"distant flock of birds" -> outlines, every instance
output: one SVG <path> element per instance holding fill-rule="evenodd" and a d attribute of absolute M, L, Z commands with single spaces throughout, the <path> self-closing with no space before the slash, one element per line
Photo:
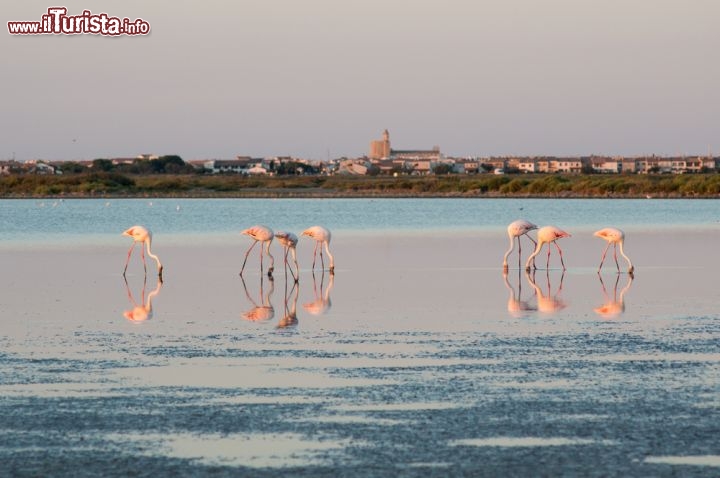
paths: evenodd
<path fill-rule="evenodd" d="M 561 250 L 556 240 L 572 235 L 554 226 L 548 226 L 540 227 L 526 220 L 520 219 L 510 223 L 507 229 L 510 242 L 510 247 L 504 256 L 503 267 L 504 271 L 508 271 L 508 258 L 513 251 L 516 238 L 518 245 L 518 265 L 521 261 L 521 245 L 520 240 L 521 236 L 527 236 L 535 245 L 535 250 L 528 258 L 525 265 L 526 272 L 530 272 L 531 268 L 536 269 L 534 261 L 544 245 L 547 244 L 547 267 L 549 267 L 551 244 L 555 245 L 559 254 L 563 271 L 565 267 Z M 611 245 L 614 246 L 614 258 L 618 272 L 620 272 L 620 267 L 617 256 L 617 250 L 619 245 L 620 253 L 627 262 L 628 266 L 628 274 L 632 275 L 634 271 L 634 266 L 624 251 L 624 241 L 625 235 L 622 230 L 612 227 L 608 227 L 594 232 L 594 236 L 601 238 L 608 242 L 603 252 L 598 272 L 602 269 L 608 251 Z M 528 234 L 533 230 L 537 230 L 537 242 Z"/>
<path fill-rule="evenodd" d="M 508 271 L 508 259 L 514 249 L 516 238 L 518 246 L 518 264 L 521 265 L 521 248 L 520 237 L 526 236 L 534 243 L 535 249 L 525 262 L 525 271 L 536 269 L 534 261 L 544 245 L 547 245 L 547 267 L 549 267 L 552 243 L 557 248 L 563 270 L 566 270 L 561 249 L 557 243 L 558 239 L 570 237 L 570 234 L 554 226 L 541 227 L 520 218 L 508 225 L 507 230 L 510 246 L 503 258 L 503 270 Z M 246 252 L 240 275 L 242 275 L 249 255 L 256 244 L 261 243 L 260 254 L 260 262 L 261 274 L 263 269 L 263 256 L 267 255 L 271 261 L 267 276 L 271 277 L 274 270 L 274 258 L 270 253 L 270 246 L 275 237 L 284 249 L 284 266 L 289 268 L 295 282 L 299 281 L 299 269 L 296 253 L 298 236 L 291 232 L 280 231 L 275 233 L 268 226 L 256 225 L 240 232 L 254 240 Z M 146 247 L 148 255 L 156 261 L 160 280 L 162 281 L 163 266 L 157 256 L 151 252 L 152 232 L 144 226 L 136 225 L 124 231 L 122 235 L 131 237 L 134 241 L 128 252 L 123 275 L 125 275 L 135 245 L 139 242 L 144 269 L 147 274 L 147 268 L 143 243 Z M 618 245 L 621 254 L 628 264 L 628 274 L 634 274 L 634 266 L 624 251 L 624 232 L 614 227 L 608 227 L 595 232 L 594 236 L 607 240 L 607 245 L 603 252 L 598 272 L 601 270 L 610 246 L 614 246 L 614 257 L 618 273 L 620 268 L 617 256 Z M 322 267 L 324 271 L 323 245 L 329 259 L 329 272 L 334 275 L 334 259 L 329 248 L 332 233 L 324 226 L 313 226 L 301 232 L 301 236 L 307 236 L 315 240 L 312 268 L 314 270 L 317 256 L 319 251 Z M 295 268 L 294 273 L 288 261 L 288 253 L 291 253 Z M 537 229 L 537 242 L 532 238 L 529 233 Z"/>
<path fill-rule="evenodd" d="M 242 276 L 250 252 L 257 243 L 261 243 L 260 254 L 260 262 L 261 274 L 263 269 L 263 255 L 267 255 L 271 261 L 267 276 L 271 277 L 274 270 L 274 258 L 270 252 L 270 245 L 275 237 L 284 249 L 284 262 L 286 269 L 289 265 L 287 254 L 291 253 L 295 267 L 295 272 L 289 267 L 292 276 L 295 282 L 299 282 L 299 268 L 296 253 L 296 246 L 298 242 L 298 236 L 291 232 L 280 231 L 276 233 L 269 227 L 261 225 L 256 225 L 240 232 L 252 238 L 253 242 L 246 252 L 240 275 Z M 144 226 L 136 225 L 124 231 L 121 235 L 131 237 L 133 241 L 128 253 L 123 275 L 125 276 L 131 256 L 136 244 L 140 244 L 140 249 L 145 273 L 147 273 L 144 245 L 147 249 L 147 254 L 156 261 L 159 279 L 162 283 L 163 266 L 157 255 L 151 252 L 152 232 Z M 330 251 L 329 246 L 331 238 L 331 232 L 323 226 L 313 226 L 301 232 L 301 236 L 307 236 L 316 241 L 313 256 L 312 270 L 314 270 L 318 253 L 319 253 L 323 270 L 324 270 L 323 245 L 329 260 L 329 273 L 334 275 L 334 258 Z M 263 243 L 265 252 L 263 253 Z"/>

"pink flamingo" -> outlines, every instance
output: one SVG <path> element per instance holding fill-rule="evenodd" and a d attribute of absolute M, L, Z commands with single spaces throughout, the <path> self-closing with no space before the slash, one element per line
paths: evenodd
<path fill-rule="evenodd" d="M 323 268 L 324 270 L 324 263 L 322 251 L 322 245 L 324 244 L 327 254 L 330 260 L 329 269 L 330 273 L 334 275 L 334 259 L 329 249 L 329 245 L 331 238 L 331 234 L 329 230 L 321 226 L 312 226 L 301 233 L 301 236 L 308 236 L 316 241 L 314 252 L 312 268 L 314 271 L 314 269 L 318 247 L 320 250 L 320 256 Z"/>
<path fill-rule="evenodd" d="M 248 257 L 252 249 L 258 242 L 266 244 L 266 252 L 268 257 L 270 258 L 271 264 L 268 270 L 268 276 L 272 278 L 272 273 L 274 269 L 274 258 L 270 253 L 270 246 L 274 237 L 272 229 L 266 226 L 260 225 L 256 225 L 240 232 L 247 235 L 253 239 L 254 241 L 245 254 L 245 258 L 241 269 L 240 274 L 242 276 Z M 263 247 L 261 244 L 260 253 L 260 262 L 261 274 L 263 269 Z"/>
<path fill-rule="evenodd" d="M 288 260 L 288 252 L 291 252 L 297 273 L 297 277 L 293 272 L 291 266 L 290 269 L 291 274 L 296 283 L 299 281 L 299 268 L 296 256 L 296 246 L 298 242 L 298 237 L 294 233 L 281 231 L 276 233 L 275 232 L 275 237 L 285 249 L 284 259 L 285 269 L 287 274 Z"/>
<path fill-rule="evenodd" d="M 135 225 L 122 233 L 123 236 L 128 236 L 133 238 L 133 243 L 128 252 L 127 258 L 123 274 L 125 276 L 131 255 L 134 248 L 137 243 L 141 244 L 140 249 L 145 273 L 147 273 L 146 263 L 144 250 L 142 246 L 143 242 L 146 246 L 148 255 L 156 261 L 158 270 L 158 275 L 161 282 L 162 278 L 163 267 L 157 255 L 155 255 L 151 252 L 152 232 L 143 226 Z"/>
<path fill-rule="evenodd" d="M 601 238 L 608 242 L 608 243 L 602 255 L 602 257 L 598 272 L 601 270 L 608 250 L 611 244 L 614 246 L 614 257 L 618 273 L 620 269 L 617 256 L 617 246 L 620 245 L 620 254 L 624 257 L 628 264 L 628 274 L 634 274 L 634 267 L 631 261 L 624 252 L 624 239 L 625 237 L 624 232 L 619 229 L 611 227 L 608 227 L 595 232 L 594 236 Z"/>
<path fill-rule="evenodd" d="M 532 230 L 538 229 L 538 226 L 525 220 L 520 219 L 515 221 L 508 225 L 507 230 L 510 242 L 510 246 L 507 252 L 505 253 L 503 261 L 503 268 L 506 272 L 508 269 L 508 258 L 514 248 L 515 238 L 517 238 L 518 248 L 518 268 L 520 268 L 521 260 L 521 246 L 520 237 L 525 235 L 532 241 L 535 246 L 537 245 L 536 241 L 530 237 L 528 233 Z"/>
<path fill-rule="evenodd" d="M 544 244 L 548 244 L 547 263 L 546 268 L 549 268 L 549 264 L 551 249 L 551 244 L 555 244 L 560 256 L 561 263 L 564 271 L 566 269 L 563 260 L 562 251 L 556 241 L 561 238 L 572 236 L 570 234 L 554 226 L 544 226 L 538 230 L 537 238 L 538 237 L 536 249 L 526 262 L 526 271 L 530 271 L 534 258 L 538 255 Z"/>

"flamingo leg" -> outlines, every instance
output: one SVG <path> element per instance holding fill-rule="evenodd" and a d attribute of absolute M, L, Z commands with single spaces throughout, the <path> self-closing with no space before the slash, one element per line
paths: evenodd
<path fill-rule="evenodd" d="M 254 241 L 252 245 L 250 247 L 246 252 L 245 254 L 245 258 L 243 264 L 241 268 L 240 275 L 242 276 L 248 257 L 252 249 L 257 243 L 257 241 Z"/>
<path fill-rule="evenodd" d="M 548 244 L 547 258 L 546 269 L 549 269 L 549 264 L 551 252 L 551 246 L 552 245 Z"/>
<path fill-rule="evenodd" d="M 522 264 L 521 263 L 521 243 L 520 238 L 521 237 L 517 236 L 518 248 L 518 268 L 521 268 Z"/>
<path fill-rule="evenodd" d="M 268 257 L 269 257 L 270 261 L 270 265 L 268 271 L 268 276 L 271 277 L 274 270 L 274 258 L 271 254 L 270 252 L 270 248 L 272 241 L 273 240 L 269 240 L 268 242 L 267 240 L 266 251 Z"/>
<path fill-rule="evenodd" d="M 315 264 L 316 262 L 316 258 L 318 246 L 319 243 L 317 241 L 315 244 L 313 256 L 312 270 L 314 271 Z"/>
<path fill-rule="evenodd" d="M 554 243 L 559 253 L 562 267 L 563 267 L 563 271 L 567 270 L 564 264 L 562 251 L 560 247 L 558 245 L 556 241 L 555 243 Z"/>
<path fill-rule="evenodd" d="M 296 283 L 298 282 L 298 279 L 293 272 L 292 267 L 289 263 L 288 259 L 288 255 L 290 251 L 290 247 L 286 247 L 284 257 L 285 270 L 286 282 L 287 280 L 287 270 L 289 267 L 291 275 Z"/>
<path fill-rule="evenodd" d="M 260 253 L 260 269 L 262 275 L 263 269 L 263 245 L 261 242 L 261 246 L 259 251 Z"/>
<path fill-rule="evenodd" d="M 614 246 L 614 260 L 615 260 L 618 273 L 620 272 L 619 261 L 618 263 L 617 252 L 617 243 L 615 243 Z"/>
<path fill-rule="evenodd" d="M 126 272 L 132 252 L 134 249 L 136 243 L 134 242 L 133 242 L 128 252 L 127 258 L 125 266 L 123 273 L 123 276 L 125 276 Z"/>
<path fill-rule="evenodd" d="M 324 262 L 322 244 L 319 242 L 318 241 L 320 256 L 322 268 L 323 272 L 325 270 L 324 266 Z"/>
<path fill-rule="evenodd" d="M 296 255 L 296 251 L 295 247 L 293 247 L 292 252 L 293 260 L 295 265 L 296 275 L 296 280 L 295 278 L 296 283 L 299 282 L 299 266 Z M 299 291 L 299 286 L 298 289 Z"/>
<path fill-rule="evenodd" d="M 605 258 L 606 258 L 606 254 L 610 246 L 610 244 L 609 242 L 603 252 L 600 264 L 598 270 L 599 273 L 603 265 Z"/>
<path fill-rule="evenodd" d="M 145 252 L 143 247 L 143 244 L 142 243 L 140 248 L 141 250 L 141 255 L 144 268 L 145 276 L 147 273 L 147 269 L 146 265 Z"/>
<path fill-rule="evenodd" d="M 288 249 L 286 246 L 284 249 L 284 267 L 286 283 L 286 297 L 287 295 L 287 278 L 288 258 Z M 286 307 L 287 309 L 287 304 Z"/>

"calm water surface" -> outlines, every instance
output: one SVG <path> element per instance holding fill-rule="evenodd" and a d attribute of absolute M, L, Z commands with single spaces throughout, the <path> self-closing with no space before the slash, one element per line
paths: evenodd
<path fill-rule="evenodd" d="M 508 223 L 519 217 L 525 217 L 539 225 L 554 224 L 568 228 L 593 228 L 610 224 L 630 230 L 672 227 L 720 227 L 720 202 L 713 200 L 613 200 L 591 199 L 555 200 L 539 199 L 155 199 L 151 200 L 135 199 L 114 200 L 84 199 L 80 200 L 0 200 L 0 241 L 22 241 L 103 240 L 100 236 L 114 237 L 117 233 L 134 224 L 147 224 L 156 234 L 209 235 L 233 234 L 256 223 L 273 225 L 276 229 L 301 230 L 312 224 L 323 224 L 335 231 L 378 233 L 393 231 L 502 231 Z"/>
<path fill-rule="evenodd" d="M 720 469 L 720 316 L 714 236 L 720 203 L 710 200 L 464 200 L 455 199 L 169 200 L 0 200 L 0 476 L 411 476 L 717 476 Z M 261 275 L 253 253 L 244 280 L 237 275 L 248 241 L 237 232 L 257 222 L 297 232 L 314 223 L 333 228 L 337 275 L 308 270 L 312 244 L 300 243 L 301 278 L 297 286 L 284 275 L 277 246 L 275 280 Z M 507 243 L 505 225 L 518 217 L 561 226 L 575 233 L 564 245 L 569 270 L 501 271 L 500 262 Z M 120 274 L 129 242 L 119 232 L 138 222 L 153 227 L 156 248 L 167 265 L 164 285 L 158 282 L 152 262 L 146 279 L 136 255 L 125 282 Z M 589 231 L 612 223 L 634 234 L 630 253 L 639 268 L 635 277 L 616 273 L 610 256 L 604 274 L 595 273 L 602 245 Z M 448 232 L 462 233 L 455 243 L 443 238 Z M 703 237 L 683 232 L 703 230 Z"/>

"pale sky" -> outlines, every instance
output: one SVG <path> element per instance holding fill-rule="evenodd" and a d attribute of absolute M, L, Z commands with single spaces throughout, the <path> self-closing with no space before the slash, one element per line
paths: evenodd
<path fill-rule="evenodd" d="M 720 154 L 720 1 L 714 0 L 215 0 L 69 0 L 62 2 L 8 1 L 2 7 L 0 159 L 86 159 L 135 156 L 140 153 L 179 154 L 185 159 L 288 155 L 318 159 L 369 154 L 369 142 L 389 129 L 393 149 L 429 149 L 438 144 L 444 154 L 460 156 L 523 155 L 631 155 Z M 147 21 L 152 28 L 149 36 L 49 35 L 25 36 L 8 34 L 7 21 L 39 21 L 50 6 L 65 5 L 72 16 L 84 11 Z"/>

